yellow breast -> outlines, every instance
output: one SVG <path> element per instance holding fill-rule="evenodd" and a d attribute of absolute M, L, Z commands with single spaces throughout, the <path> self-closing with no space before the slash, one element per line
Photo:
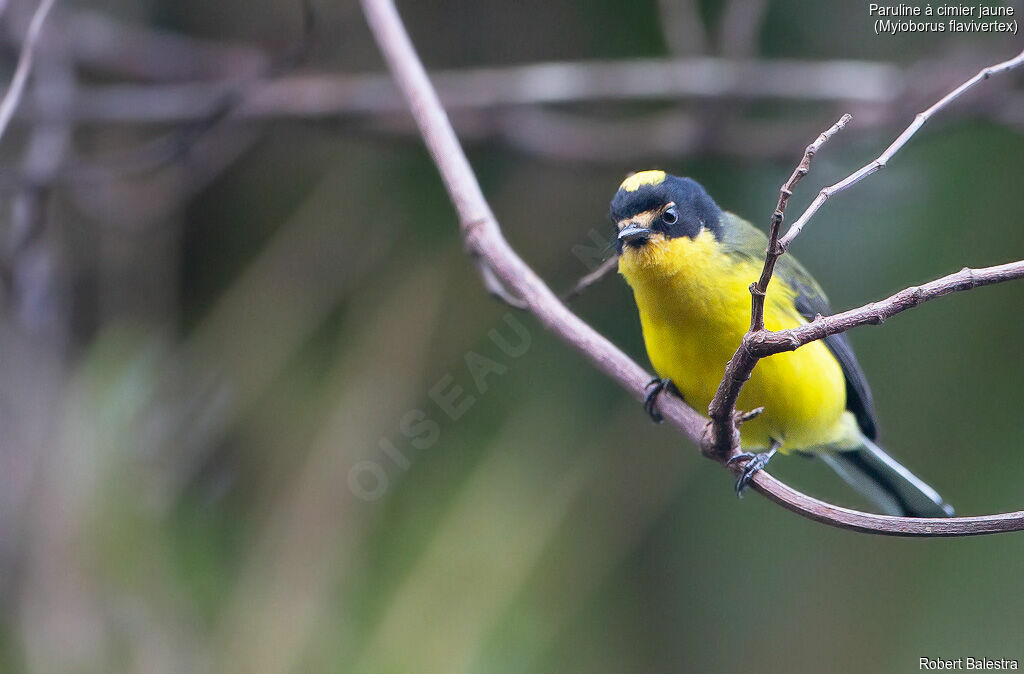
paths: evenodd
<path fill-rule="evenodd" d="M 706 410 L 723 376 L 725 367 L 749 326 L 750 304 L 749 284 L 761 273 L 759 264 L 724 252 L 711 232 L 705 230 L 694 239 L 686 237 L 667 239 L 657 236 L 643 247 L 624 249 L 618 268 L 634 291 L 649 359 L 660 376 L 670 378 L 690 405 L 701 411 Z M 766 412 L 740 429 L 745 448 L 767 447 L 774 438 L 783 442 L 783 451 L 845 444 L 850 428 L 846 412 L 845 380 L 839 364 L 822 342 L 814 342 L 793 352 L 778 354 L 761 361 L 740 395 L 738 408 L 748 410 L 763 406 Z M 793 307 L 794 291 L 776 278 L 770 286 L 765 313 L 766 328 L 773 330 L 791 328 L 806 322 Z"/>

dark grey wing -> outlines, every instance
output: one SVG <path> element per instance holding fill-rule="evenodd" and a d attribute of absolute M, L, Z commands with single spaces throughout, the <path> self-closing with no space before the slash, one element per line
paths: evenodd
<path fill-rule="evenodd" d="M 851 346 L 845 334 L 841 333 L 824 338 L 824 342 L 840 364 L 846 380 L 847 407 L 854 415 L 864 435 L 873 440 L 877 439 L 877 425 L 872 396 L 864 373 L 855 357 Z M 813 285 L 806 285 L 795 279 L 793 286 L 797 293 L 794 304 L 799 313 L 808 321 L 813 320 L 816 314 L 829 315 L 833 312 L 827 301 Z"/>

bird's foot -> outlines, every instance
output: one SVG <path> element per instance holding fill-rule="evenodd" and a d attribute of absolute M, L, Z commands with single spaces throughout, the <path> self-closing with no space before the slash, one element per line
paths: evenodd
<path fill-rule="evenodd" d="M 742 461 L 746 462 L 735 485 L 735 490 L 738 497 L 742 498 L 743 493 L 749 484 L 754 475 L 765 467 L 778 450 L 778 445 L 776 444 L 768 451 L 759 453 L 745 452 L 732 456 L 726 463 L 727 466 L 731 466 Z"/>
<path fill-rule="evenodd" d="M 678 390 L 669 378 L 654 378 L 644 387 L 647 391 L 643 405 L 644 409 L 655 423 L 661 424 L 663 420 L 662 415 L 657 411 L 656 406 L 657 399 L 660 393 L 666 391 L 671 393 L 682 399 L 682 396 Z"/>

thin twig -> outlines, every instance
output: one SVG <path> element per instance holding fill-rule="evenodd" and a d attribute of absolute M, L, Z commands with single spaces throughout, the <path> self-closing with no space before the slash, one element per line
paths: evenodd
<path fill-rule="evenodd" d="M 780 194 L 776 208 L 771 218 L 769 229 L 769 240 L 763 269 L 759 280 L 751 286 L 752 304 L 750 331 L 758 331 L 764 329 L 764 304 L 767 290 L 778 258 L 783 252 L 778 245 L 779 231 L 789 199 L 800 180 L 809 172 L 811 161 L 819 149 L 834 135 L 843 129 L 852 118 L 850 114 L 844 114 L 834 125 L 824 132 L 811 144 L 807 146 L 802 159 L 788 180 L 780 189 Z"/>
<path fill-rule="evenodd" d="M 618 255 L 613 255 L 594 270 L 580 278 L 562 297 L 563 301 L 568 302 L 578 296 L 588 288 L 601 280 L 618 268 Z"/>
<path fill-rule="evenodd" d="M 2 138 L 23 95 L 28 78 L 31 72 L 36 50 L 43 25 L 47 16 L 54 4 L 55 0 L 41 0 L 31 19 L 20 53 L 17 65 L 11 83 L 0 104 L 0 138 Z"/>
<path fill-rule="evenodd" d="M 642 399 L 650 375 L 561 303 L 543 282 L 508 245 L 486 201 L 437 95 L 430 82 L 391 0 L 362 0 L 363 9 L 379 46 L 408 102 L 426 144 L 441 174 L 460 219 L 462 231 L 470 250 L 479 254 L 506 286 L 523 299 L 527 307 L 545 327 L 586 357 L 600 370 L 619 383 L 637 399 Z M 829 505 L 793 490 L 762 471 L 754 476 L 753 486 L 773 501 L 801 515 L 829 525 L 866 532 L 908 536 L 948 536 L 971 535 L 1024 529 L 1024 511 L 989 516 L 941 519 L 891 517 L 859 512 Z M 659 411 L 693 441 L 700 443 L 706 423 L 701 415 L 678 399 L 668 396 L 659 400 Z"/>
<path fill-rule="evenodd" d="M 931 117 L 978 84 L 994 75 L 1014 69 L 1024 63 L 1024 50 L 1015 57 L 984 69 L 949 93 L 929 108 L 916 116 L 914 120 L 878 158 L 853 173 L 837 183 L 822 189 L 819 194 L 779 241 L 779 245 L 784 252 L 807 223 L 830 197 L 851 187 L 870 175 L 884 169 L 888 162 Z"/>

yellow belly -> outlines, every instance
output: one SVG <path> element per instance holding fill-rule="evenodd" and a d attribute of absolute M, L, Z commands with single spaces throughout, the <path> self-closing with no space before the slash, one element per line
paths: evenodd
<path fill-rule="evenodd" d="M 749 285 L 761 271 L 752 261 L 739 263 L 719 252 L 712 235 L 706 231 L 693 240 L 683 237 L 638 250 L 626 250 L 620 260 L 620 270 L 634 290 L 648 355 L 659 376 L 670 378 L 690 405 L 701 411 L 706 410 L 724 374 L 725 367 L 749 325 L 750 303 Z M 783 442 L 783 451 L 847 445 L 855 426 L 846 408 L 845 378 L 836 359 L 820 340 L 792 352 L 778 354 L 760 361 L 741 393 L 737 406 L 744 411 L 764 406 L 766 412 L 741 427 L 742 444 L 748 448 L 764 448 L 774 440 Z M 790 328 L 806 322 L 792 306 L 793 292 L 780 281 L 771 282 L 765 314 L 766 328 L 773 330 Z"/>

